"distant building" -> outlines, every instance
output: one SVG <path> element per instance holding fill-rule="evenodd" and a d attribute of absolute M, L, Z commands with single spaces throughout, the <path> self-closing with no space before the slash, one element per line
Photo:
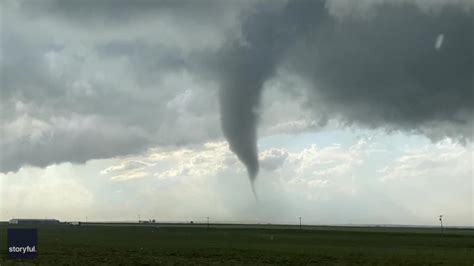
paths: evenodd
<path fill-rule="evenodd" d="M 55 219 L 11 219 L 9 222 L 9 224 L 28 225 L 49 225 L 60 224 L 60 221 Z"/>
<path fill-rule="evenodd" d="M 155 219 L 152 219 L 148 220 L 139 220 L 139 223 L 147 224 L 151 224 L 156 222 L 156 220 Z"/>

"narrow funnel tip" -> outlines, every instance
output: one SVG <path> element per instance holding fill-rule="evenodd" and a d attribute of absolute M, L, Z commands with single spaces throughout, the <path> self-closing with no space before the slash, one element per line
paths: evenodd
<path fill-rule="evenodd" d="M 255 189 L 255 179 L 252 179 L 251 181 L 250 179 L 251 187 L 255 200 L 258 202 L 258 197 L 257 193 Z"/>

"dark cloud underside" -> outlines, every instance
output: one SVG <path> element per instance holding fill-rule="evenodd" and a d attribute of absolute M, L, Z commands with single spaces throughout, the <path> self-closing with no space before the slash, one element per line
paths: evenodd
<path fill-rule="evenodd" d="M 372 2 L 367 12 L 359 14 L 338 14 L 329 8 L 334 1 L 308 0 L 262 2 L 205 0 L 201 1 L 101 0 L 72 1 L 45 0 L 41 1 L 2 1 L 2 11 L 1 104 L 0 172 L 15 171 L 24 165 L 44 166 L 65 161 L 78 162 L 139 152 L 151 146 L 196 143 L 218 138 L 220 133 L 215 121 L 220 117 L 222 131 L 232 150 L 245 165 L 252 181 L 258 173 L 257 132 L 262 91 L 269 80 L 281 78 L 282 73 L 297 75 L 304 83 L 306 99 L 299 104 L 313 113 L 316 121 L 326 121 L 332 118 L 352 125 L 420 133 L 434 139 L 448 137 L 468 142 L 473 138 L 474 15 L 472 6 L 447 2 L 442 8 L 433 10 L 403 1 Z M 219 100 L 220 108 L 213 104 Z"/>

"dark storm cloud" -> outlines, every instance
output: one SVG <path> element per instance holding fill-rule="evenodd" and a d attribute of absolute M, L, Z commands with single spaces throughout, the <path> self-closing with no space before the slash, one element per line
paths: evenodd
<path fill-rule="evenodd" d="M 232 11 L 232 7 L 234 8 L 244 4 L 249 1 L 230 1 L 208 0 L 200 0 L 196 1 L 188 0 L 177 1 L 173 0 L 137 0 L 133 1 L 125 0 L 53 0 L 31 1 L 21 1 L 23 10 L 27 15 L 38 16 L 51 15 L 79 24 L 77 25 L 92 24 L 99 27 L 101 22 L 106 25 L 110 23 L 117 23 L 122 24 L 149 17 L 164 16 L 177 16 L 182 20 L 193 20 L 199 17 L 200 23 L 207 22 L 217 22 L 221 17 L 227 15 L 226 11 Z"/>
<path fill-rule="evenodd" d="M 205 141 L 220 136 L 213 99 L 219 99 L 222 130 L 231 148 L 247 168 L 252 181 L 258 173 L 257 132 L 262 91 L 268 81 L 286 73 L 299 76 L 305 83 L 307 99 L 299 104 L 314 112 L 315 121 L 326 121 L 333 118 L 360 126 L 421 133 L 433 138 L 451 137 L 463 140 L 472 139 L 473 113 L 473 10 L 456 3 L 431 12 L 413 4 L 392 1 L 376 4 L 365 14 L 358 16 L 335 16 L 328 6 L 332 1 L 277 1 L 267 2 L 227 1 L 75 0 L 45 0 L 41 1 L 1 1 L 2 10 L 1 105 L 0 172 L 14 171 L 27 164 L 41 166 L 63 161 L 82 162 L 95 158 L 105 158 L 139 151 L 151 146 Z M 290 92 L 286 97 L 300 101 L 301 95 L 295 98 Z M 217 96 L 213 87 L 220 87 Z"/>
<path fill-rule="evenodd" d="M 357 123 L 372 127 L 384 127 L 411 130 L 416 130 L 427 124 L 442 121 L 450 122 L 454 126 L 461 126 L 472 121 L 472 113 L 474 108 L 473 93 L 474 59 L 474 13 L 457 6 L 447 6 L 438 12 L 423 12 L 412 4 L 386 4 L 375 7 L 371 16 L 364 19 L 348 19 L 337 22 L 332 16 L 322 23 L 314 22 L 310 30 L 301 35 L 299 41 L 289 53 L 288 68 L 314 83 L 315 104 L 322 104 L 324 109 L 333 115 L 340 115 L 349 123 Z M 456 137 L 467 138 L 473 137 L 460 132 Z M 436 43 L 438 38 L 443 38 L 443 42 L 437 48 Z"/>
<path fill-rule="evenodd" d="M 139 152 L 145 150 L 150 142 L 148 138 L 143 133 L 138 130 L 129 130 L 125 127 L 119 126 L 110 127 L 105 125 L 99 130 L 91 125 L 79 125 L 81 126 L 70 128 L 54 128 L 49 131 L 50 137 L 45 137 L 40 141 L 31 141 L 28 136 L 22 137 L 20 143 L 10 144 L 4 139 L 2 145 L 2 156 L 0 156 L 0 171 L 5 172 L 14 171 L 20 168 L 26 164 L 34 166 L 43 167 L 56 163 L 60 163 L 66 161 L 73 163 L 83 163 L 93 158 L 108 158 L 116 156 Z M 87 145 L 80 145 L 80 143 L 87 143 Z"/>
<path fill-rule="evenodd" d="M 204 11 L 198 14 L 203 5 L 177 5 L 170 3 L 170 7 L 162 10 L 157 6 L 168 5 L 164 2 L 149 1 L 138 2 L 131 12 L 127 12 L 129 1 L 2 1 L 2 55 L 0 63 L 1 78 L 0 105 L 0 172 L 15 171 L 25 165 L 44 167 L 53 163 L 70 162 L 82 163 L 92 159 L 107 158 L 139 152 L 156 145 L 165 146 L 185 145 L 216 138 L 219 134 L 214 91 L 205 87 L 200 79 L 193 74 L 194 60 L 190 60 L 193 48 L 185 49 L 182 44 L 175 45 L 165 38 L 185 39 L 194 46 L 202 47 L 216 41 L 208 37 L 204 43 L 200 38 L 184 37 L 215 30 L 216 26 L 209 25 L 187 28 L 189 24 L 177 25 L 173 22 L 184 18 L 190 21 L 203 19 Z M 129 36 L 148 24 L 151 30 L 133 37 Z M 152 16 L 158 11 L 169 17 Z M 121 21 L 115 18 L 122 15 L 128 18 Z M 195 9 L 194 17 L 185 15 Z M 117 5 L 109 10 L 106 4 Z M 96 29 L 106 25 L 109 29 Z M 147 22 L 137 21 L 146 17 Z M 213 23 L 220 26 L 227 23 Z M 208 7 L 209 12 L 214 8 Z"/>
<path fill-rule="evenodd" d="M 467 10 L 460 6 L 446 6 L 438 12 L 422 11 L 415 4 L 401 3 L 388 3 L 375 6 L 369 15 L 361 18 L 349 17 L 340 19 L 330 15 L 324 1 L 290 1 L 285 7 L 272 9 L 257 7 L 254 13 L 245 18 L 242 24 L 242 40 L 236 40 L 223 49 L 223 62 L 220 66 L 221 92 L 222 127 L 232 149 L 247 167 L 250 176 L 253 180 L 258 169 L 256 139 L 257 113 L 264 82 L 273 77 L 277 68 L 281 67 L 300 76 L 311 84 L 309 88 L 311 97 L 306 104 L 314 108 L 318 115 L 326 115 L 339 118 L 349 124 L 357 124 L 373 128 L 400 129 L 418 132 L 427 132 L 425 127 L 434 127 L 446 122 L 461 130 L 440 133 L 463 140 L 472 138 L 472 131 L 465 128 L 471 126 L 474 106 L 473 93 L 473 59 L 474 15 L 471 8 Z M 444 38 L 442 45 L 436 43 L 438 38 Z"/>

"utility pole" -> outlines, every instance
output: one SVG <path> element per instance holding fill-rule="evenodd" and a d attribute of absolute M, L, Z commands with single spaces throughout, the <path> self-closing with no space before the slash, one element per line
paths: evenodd
<path fill-rule="evenodd" d="M 138 214 L 138 223 L 140 223 L 140 214 Z"/>
<path fill-rule="evenodd" d="M 440 215 L 439 217 L 440 225 L 441 233 L 445 232 L 444 231 L 443 224 L 443 219 L 442 221 L 443 215 Z"/>
<path fill-rule="evenodd" d="M 302 229 L 302 225 L 301 221 L 302 217 L 299 217 L 299 229 L 301 230 Z"/>
<path fill-rule="evenodd" d="M 209 229 L 209 217 L 207 217 L 207 229 Z"/>

